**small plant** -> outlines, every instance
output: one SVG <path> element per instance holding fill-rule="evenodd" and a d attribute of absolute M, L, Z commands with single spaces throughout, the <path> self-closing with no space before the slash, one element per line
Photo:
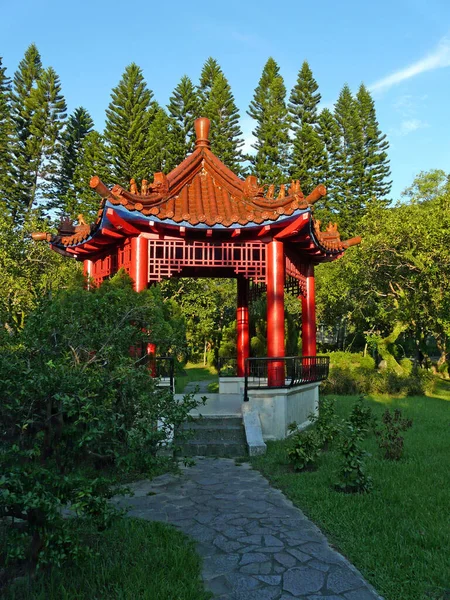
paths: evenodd
<path fill-rule="evenodd" d="M 385 451 L 384 458 L 391 460 L 400 460 L 403 454 L 404 448 L 404 438 L 400 435 L 400 431 L 405 431 L 411 427 L 412 427 L 412 420 L 408 419 L 402 418 L 402 414 L 400 409 L 396 409 L 393 414 L 387 408 L 384 414 L 383 413 L 382 421 L 384 428 L 376 432 L 379 447 Z"/>
<path fill-rule="evenodd" d="M 319 457 L 321 452 L 321 440 L 316 431 L 314 430 L 309 430 L 307 431 L 294 433 L 294 434 L 291 438 L 291 442 L 288 451 L 288 458 L 295 471 L 301 471 L 309 468 L 313 468 Z M 290 426 L 290 430 L 295 429 L 295 427 Z"/>
<path fill-rule="evenodd" d="M 343 425 L 338 421 L 338 417 L 335 408 L 336 400 L 331 398 L 321 397 L 319 400 L 319 409 L 318 414 L 311 413 L 308 418 L 311 423 L 315 424 L 315 429 L 321 441 L 321 446 L 326 445 L 334 441 L 339 435 Z"/>
<path fill-rule="evenodd" d="M 341 441 L 341 450 L 343 457 L 343 462 L 340 470 L 339 477 L 340 481 L 335 487 L 340 491 L 348 493 L 368 493 L 372 488 L 372 478 L 366 474 L 365 469 L 364 459 L 368 454 L 362 449 L 360 444 L 363 439 L 363 432 L 352 425 L 348 423 Z"/>
<path fill-rule="evenodd" d="M 363 432 L 367 432 L 370 428 L 375 428 L 376 418 L 373 413 L 370 407 L 365 405 L 364 400 L 364 396 L 361 395 L 355 403 L 350 414 L 349 422 L 354 428 L 359 430 Z"/>

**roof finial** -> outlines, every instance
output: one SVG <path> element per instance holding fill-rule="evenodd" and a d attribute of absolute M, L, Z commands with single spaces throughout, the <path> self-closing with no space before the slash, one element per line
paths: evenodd
<path fill-rule="evenodd" d="M 209 136 L 210 124 L 210 120 L 204 116 L 199 118 L 194 121 L 196 136 L 196 140 L 195 147 L 210 147 Z"/>

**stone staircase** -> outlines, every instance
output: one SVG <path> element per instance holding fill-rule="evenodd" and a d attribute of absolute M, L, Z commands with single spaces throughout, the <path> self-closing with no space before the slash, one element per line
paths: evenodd
<path fill-rule="evenodd" d="M 247 448 L 246 437 L 242 417 L 234 416 L 208 416 L 196 418 L 193 422 L 183 424 L 182 429 L 191 431 L 188 439 L 177 442 L 181 447 L 180 456 L 238 457 L 247 455 Z"/>

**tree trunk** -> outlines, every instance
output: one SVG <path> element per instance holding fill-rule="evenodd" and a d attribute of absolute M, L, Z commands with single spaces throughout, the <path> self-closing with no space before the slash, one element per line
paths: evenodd
<path fill-rule="evenodd" d="M 407 324 L 400 322 L 396 322 L 392 331 L 386 338 L 380 338 L 377 342 L 377 350 L 382 359 L 386 361 L 388 370 L 392 370 L 399 375 L 404 375 L 404 371 L 403 369 L 389 350 L 389 346 L 394 343 L 398 338 L 407 328 Z"/>

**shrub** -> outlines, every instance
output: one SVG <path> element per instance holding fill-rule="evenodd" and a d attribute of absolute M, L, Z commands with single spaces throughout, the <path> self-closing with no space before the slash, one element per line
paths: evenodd
<path fill-rule="evenodd" d="M 340 447 L 343 459 L 339 475 L 339 483 L 335 486 L 337 490 L 349 493 L 366 493 L 370 491 L 372 487 L 372 482 L 371 477 L 366 474 L 365 469 L 364 459 L 367 454 L 361 447 L 361 442 L 363 438 L 363 432 L 349 423 L 343 433 Z"/>
<path fill-rule="evenodd" d="M 349 417 L 349 422 L 354 428 L 363 432 L 367 432 L 370 428 L 374 428 L 375 426 L 376 419 L 370 407 L 370 406 L 365 405 L 363 396 L 360 396 L 353 406 L 352 410 Z"/>
<path fill-rule="evenodd" d="M 341 430 L 341 423 L 339 422 L 335 407 L 336 401 L 335 399 L 328 398 L 321 396 L 319 399 L 319 409 L 318 414 L 310 414 L 308 418 L 315 426 L 315 430 L 321 441 L 321 445 L 332 443 L 338 436 Z"/>
<path fill-rule="evenodd" d="M 404 438 L 400 435 L 400 431 L 405 431 L 411 427 L 412 427 L 412 420 L 403 418 L 400 409 L 396 409 L 393 414 L 387 408 L 384 414 L 383 413 L 382 421 L 384 428 L 376 432 L 378 439 L 379 447 L 385 451 L 384 458 L 391 460 L 400 460 L 403 454 L 404 448 Z"/>
<path fill-rule="evenodd" d="M 288 458 L 295 471 L 300 471 L 314 467 L 321 453 L 321 440 L 316 431 L 312 430 L 294 433 L 291 437 L 288 452 Z M 295 423 L 291 428 L 295 428 Z"/>

